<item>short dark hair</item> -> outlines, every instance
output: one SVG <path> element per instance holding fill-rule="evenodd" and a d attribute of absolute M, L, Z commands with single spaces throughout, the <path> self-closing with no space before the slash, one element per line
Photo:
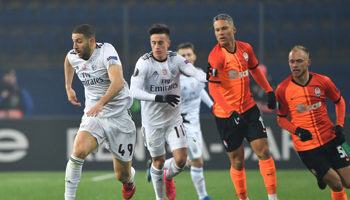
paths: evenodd
<path fill-rule="evenodd" d="M 220 20 L 224 20 L 226 21 L 233 26 L 234 26 L 234 22 L 231 16 L 225 13 L 222 13 L 218 15 L 213 18 L 213 23 L 216 23 L 214 22 Z"/>
<path fill-rule="evenodd" d="M 184 42 L 186 43 L 181 43 L 177 46 L 177 50 L 181 49 L 185 49 L 189 48 L 192 49 L 193 52 L 195 48 L 193 44 L 189 42 Z"/>
<path fill-rule="evenodd" d="M 72 33 L 82 34 L 87 38 L 93 38 L 95 37 L 95 33 L 94 29 L 91 25 L 87 24 L 82 24 L 78 26 L 73 29 Z"/>
<path fill-rule="evenodd" d="M 169 38 L 170 36 L 170 31 L 167 25 L 163 24 L 154 24 L 149 28 L 148 32 L 150 36 L 154 34 L 163 34 L 163 33 L 167 35 Z"/>

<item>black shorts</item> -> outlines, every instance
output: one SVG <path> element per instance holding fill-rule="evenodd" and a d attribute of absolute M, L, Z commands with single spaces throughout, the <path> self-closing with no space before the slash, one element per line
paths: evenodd
<path fill-rule="evenodd" d="M 350 161 L 349 157 L 344 150 L 341 145 L 337 145 L 336 141 L 334 139 L 329 142 L 317 148 L 305 151 L 298 151 L 299 156 L 302 161 L 311 172 L 315 175 L 318 180 L 322 180 L 323 176 L 327 173 L 330 168 L 337 169 L 345 167 L 350 165 Z"/>
<path fill-rule="evenodd" d="M 227 152 L 231 152 L 235 150 L 240 147 L 245 137 L 249 143 L 254 140 L 261 138 L 267 138 L 266 130 L 258 108 L 255 104 L 255 106 L 251 108 L 244 113 L 242 115 L 244 119 L 242 121 L 238 126 L 235 126 L 231 118 L 221 118 L 215 117 L 218 130 L 223 144 Z"/>

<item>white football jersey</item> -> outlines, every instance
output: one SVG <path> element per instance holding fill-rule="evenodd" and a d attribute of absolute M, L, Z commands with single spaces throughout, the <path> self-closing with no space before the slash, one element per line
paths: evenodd
<path fill-rule="evenodd" d="M 145 54 L 137 61 L 134 73 L 131 79 L 131 89 L 133 94 L 135 89 L 140 89 L 146 92 L 143 99 L 141 97 L 141 107 L 142 125 L 146 127 L 161 128 L 159 127 L 169 126 L 181 123 L 182 120 L 180 111 L 181 101 L 177 106 L 173 107 L 167 103 L 154 102 L 155 95 L 161 95 L 172 94 L 181 96 L 180 75 L 187 67 L 194 68 L 192 64 L 181 56 L 176 53 L 177 52 L 168 51 L 167 58 L 165 61 L 161 62 L 154 59 L 152 52 Z M 136 87 L 141 87 L 143 88 L 134 88 Z"/>
<path fill-rule="evenodd" d="M 211 107 L 213 103 L 204 88 L 205 88 L 205 83 L 201 82 L 194 78 L 183 75 L 180 76 L 181 88 L 181 103 L 182 101 L 181 109 L 181 113 L 185 114 L 184 118 L 191 123 L 185 124 L 186 126 L 184 127 L 191 127 L 199 129 L 200 128 L 200 124 L 199 117 L 201 101 L 205 102 L 209 108 Z M 203 93 L 206 93 L 208 100 L 204 99 L 203 98 Z"/>
<path fill-rule="evenodd" d="M 181 108 L 181 113 L 185 114 L 184 118 L 189 121 L 191 121 L 189 125 L 193 125 L 198 124 L 199 126 L 199 117 L 201 98 L 201 93 L 204 88 L 205 88 L 205 84 L 203 82 L 199 82 L 199 81 L 192 77 L 188 77 L 184 75 L 180 75 L 181 89 L 181 99 L 182 103 Z"/>
<path fill-rule="evenodd" d="M 74 69 L 77 75 L 84 86 L 85 90 L 85 106 L 84 113 L 88 112 L 105 94 L 110 85 L 110 80 L 108 74 L 108 70 L 111 65 L 115 64 L 121 66 L 121 62 L 118 54 L 115 49 L 111 44 L 107 43 L 97 43 L 96 48 L 91 56 L 87 61 L 79 57 L 73 48 L 68 54 L 68 58 L 69 62 Z M 98 116 L 101 117 L 115 117 L 125 109 L 129 109 L 132 104 L 132 97 L 128 88 L 128 84 L 124 80 L 124 87 L 115 98 L 110 101 L 105 105 L 101 111 Z"/>

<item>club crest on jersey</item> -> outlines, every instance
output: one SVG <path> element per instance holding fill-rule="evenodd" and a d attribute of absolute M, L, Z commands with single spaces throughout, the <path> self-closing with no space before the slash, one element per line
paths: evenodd
<path fill-rule="evenodd" d="M 243 52 L 243 56 L 246 61 L 248 61 L 249 57 L 247 52 Z"/>
<path fill-rule="evenodd" d="M 321 89 L 319 87 L 315 87 L 314 91 L 316 96 L 319 97 L 321 96 Z"/>
<path fill-rule="evenodd" d="M 167 75 L 167 70 L 166 69 L 162 69 L 162 71 L 163 75 Z"/>
<path fill-rule="evenodd" d="M 82 70 L 86 70 L 86 64 L 83 64 Z"/>

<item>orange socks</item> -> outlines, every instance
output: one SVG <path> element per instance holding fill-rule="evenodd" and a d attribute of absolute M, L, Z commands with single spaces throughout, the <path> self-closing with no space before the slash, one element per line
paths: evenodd
<path fill-rule="evenodd" d="M 239 171 L 235 169 L 231 166 L 230 172 L 231 178 L 238 196 L 241 199 L 247 199 L 247 193 L 246 180 L 245 169 Z"/>
<path fill-rule="evenodd" d="M 334 192 L 336 191 L 331 190 L 332 196 L 332 200 L 348 200 L 346 193 L 344 192 L 344 188 L 343 190 L 339 192 Z"/>
<path fill-rule="evenodd" d="M 272 157 L 272 156 L 267 160 L 259 160 L 260 173 L 262 174 L 265 184 L 265 186 L 269 195 L 274 194 L 276 194 L 277 181 L 276 180 L 276 170 L 274 161 Z"/>

